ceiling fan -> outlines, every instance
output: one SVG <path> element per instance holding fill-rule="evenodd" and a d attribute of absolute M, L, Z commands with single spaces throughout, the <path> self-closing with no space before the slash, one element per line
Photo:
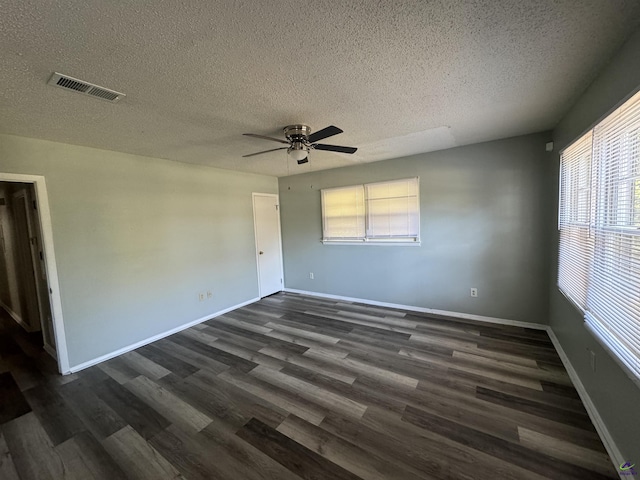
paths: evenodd
<path fill-rule="evenodd" d="M 286 140 L 255 134 L 247 133 L 242 135 L 274 141 L 289 145 L 287 146 L 263 151 L 243 156 L 244 157 L 249 157 L 274 151 L 286 149 L 288 154 L 297 161 L 298 164 L 303 164 L 308 162 L 308 155 L 311 150 L 320 150 L 351 154 L 356 152 L 358 148 L 316 143 L 320 140 L 339 134 L 344 132 L 340 128 L 333 126 L 329 126 L 312 134 L 310 127 L 306 125 L 290 125 L 284 128 L 284 133 Z"/>

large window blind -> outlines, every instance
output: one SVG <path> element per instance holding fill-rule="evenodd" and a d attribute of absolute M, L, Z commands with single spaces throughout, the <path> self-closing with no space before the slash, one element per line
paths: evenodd
<path fill-rule="evenodd" d="M 325 240 L 356 240 L 365 238 L 365 219 L 364 214 L 365 210 L 364 189 L 362 185 L 321 190 L 323 218 L 323 235 Z"/>
<path fill-rule="evenodd" d="M 586 307 L 588 276 L 593 253 L 592 238 L 590 234 L 591 200 L 592 133 L 589 132 L 563 152 L 561 159 L 560 180 L 560 193 L 559 226 L 560 233 L 559 246 L 558 278 L 559 286 L 568 297 L 582 309 Z"/>
<path fill-rule="evenodd" d="M 373 239 L 417 239 L 419 234 L 418 178 L 412 178 L 396 181 L 374 183 L 365 185 L 365 190 L 367 213 L 367 237 Z"/>
<path fill-rule="evenodd" d="M 628 369 L 640 381 L 640 92 L 597 125 L 588 136 L 593 137 L 590 142 L 585 140 L 586 136 L 564 151 L 561 161 L 559 287 L 584 310 L 587 325 Z M 586 148 L 586 143 L 591 143 L 591 149 Z"/>
<path fill-rule="evenodd" d="M 418 177 L 398 180 L 322 190 L 323 242 L 361 242 L 384 243 L 415 243 L 419 241 L 419 188 Z"/>

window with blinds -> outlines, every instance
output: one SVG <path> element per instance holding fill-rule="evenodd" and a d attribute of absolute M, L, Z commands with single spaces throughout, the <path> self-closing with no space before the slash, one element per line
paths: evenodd
<path fill-rule="evenodd" d="M 418 178 L 405 179 L 337 188 L 323 189 L 321 193 L 323 221 L 323 242 L 352 242 L 389 243 L 418 243 L 420 222 L 419 207 L 419 183 Z"/>
<path fill-rule="evenodd" d="M 578 306 L 584 310 L 586 305 L 588 277 L 593 251 L 593 244 L 590 232 L 591 206 L 591 183 L 592 133 L 589 132 L 562 153 L 560 166 L 559 239 L 558 283 L 563 292 Z"/>
<path fill-rule="evenodd" d="M 640 92 L 596 125 L 592 131 L 564 151 L 561 160 L 561 185 L 559 221 L 560 237 L 559 272 L 558 283 L 563 292 L 585 311 L 585 322 L 591 330 L 633 374 L 640 381 Z"/>
<path fill-rule="evenodd" d="M 346 240 L 362 240 L 365 236 L 365 209 L 364 190 L 363 185 L 357 185 L 348 187 L 325 189 L 321 191 L 323 219 L 323 234 L 324 240 L 331 240 L 335 241 Z"/>

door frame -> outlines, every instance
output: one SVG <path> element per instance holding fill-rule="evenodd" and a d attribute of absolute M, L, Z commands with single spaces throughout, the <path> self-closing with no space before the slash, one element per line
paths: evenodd
<path fill-rule="evenodd" d="M 51 216 L 46 185 L 45 176 L 8 173 L 0 173 L 0 181 L 9 182 L 29 183 L 34 185 L 38 214 L 41 229 L 45 262 L 46 274 L 50 292 L 51 313 L 56 346 L 56 353 L 59 372 L 64 375 L 70 373 L 65 330 L 64 325 L 57 266 L 55 256 Z"/>
<path fill-rule="evenodd" d="M 278 215 L 277 216 L 278 239 L 280 255 L 280 274 L 282 281 L 282 290 L 284 290 L 284 272 L 283 263 L 282 240 L 281 228 L 280 211 L 279 194 L 274 194 L 266 193 L 252 192 L 252 206 L 253 212 L 254 234 L 254 241 L 256 260 L 256 264 L 258 284 L 258 294 L 259 298 L 263 298 L 261 290 L 259 257 L 259 251 L 257 242 L 258 238 L 256 218 L 255 197 L 260 196 L 271 197 L 275 198 L 276 202 Z"/>

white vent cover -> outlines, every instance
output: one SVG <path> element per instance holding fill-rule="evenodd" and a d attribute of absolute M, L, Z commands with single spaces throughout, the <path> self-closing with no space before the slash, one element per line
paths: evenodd
<path fill-rule="evenodd" d="M 65 75 L 55 72 L 54 72 L 48 82 L 47 84 L 80 93 L 92 96 L 96 98 L 112 102 L 118 102 L 121 98 L 126 96 L 125 94 L 99 86 Z"/>

